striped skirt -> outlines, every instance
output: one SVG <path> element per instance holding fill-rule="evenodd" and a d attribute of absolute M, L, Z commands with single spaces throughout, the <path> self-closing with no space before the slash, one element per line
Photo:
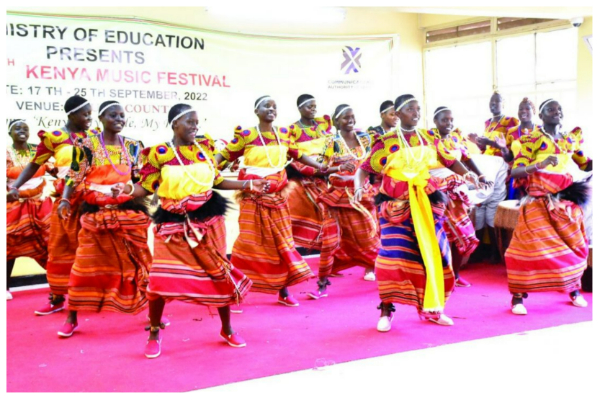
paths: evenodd
<path fill-rule="evenodd" d="M 125 313 L 139 313 L 148 302 L 144 292 L 148 277 L 148 269 L 152 262 L 152 257 L 147 242 L 148 216 L 138 211 L 104 208 L 97 212 L 84 214 L 81 218 L 82 227 L 78 236 L 79 244 L 70 277 L 68 295 L 68 308 L 72 311 L 99 311 L 104 310 Z"/>
<path fill-rule="evenodd" d="M 149 283 L 147 289 L 147 296 L 150 301 L 161 297 L 168 301 L 176 300 L 208 306 L 221 307 L 239 303 L 250 289 L 252 282 L 238 269 L 232 267 L 226 256 L 226 234 L 224 217 L 217 216 L 195 226 L 198 231 L 202 232 L 202 238 L 198 245 L 192 248 L 186 239 L 183 224 L 162 224 L 155 227 L 154 256 L 149 275 Z M 172 232 L 165 231 L 168 225 L 177 226 L 176 230 Z"/>
<path fill-rule="evenodd" d="M 317 202 L 322 193 L 327 192 L 327 184 L 322 179 L 316 178 L 303 178 L 299 180 L 293 180 L 289 183 L 293 186 L 288 200 L 292 225 L 293 238 L 296 245 L 309 249 L 316 249 L 320 251 L 323 239 L 323 223 L 326 211 Z"/>
<path fill-rule="evenodd" d="M 362 212 L 350 207 L 333 207 L 328 205 L 329 210 L 333 217 L 336 227 L 336 236 L 327 235 L 328 240 L 324 240 L 323 248 L 320 255 L 319 278 L 324 278 L 343 270 L 356 266 L 363 267 L 367 269 L 374 268 L 380 245 L 377 223 L 377 212 L 373 203 L 363 203 L 364 208 L 371 215 L 366 215 Z"/>
<path fill-rule="evenodd" d="M 381 216 L 380 220 L 381 232 L 381 248 L 377 257 L 375 271 L 377 279 L 380 298 L 385 303 L 397 303 L 416 306 L 420 314 L 422 310 L 427 277 L 419 245 L 415 236 L 413 223 L 410 217 L 393 223 Z M 441 251 L 444 282 L 444 296 L 446 301 L 454 288 L 455 279 L 451 266 L 451 256 L 449 244 L 442 226 L 443 210 L 438 210 L 434 207 L 434 220 L 436 234 Z"/>
<path fill-rule="evenodd" d="M 50 229 L 50 221 L 52 206 L 52 202 L 49 197 L 44 200 L 39 200 L 29 199 L 7 203 L 7 234 L 6 238 L 7 248 L 7 260 L 12 260 L 21 257 L 29 257 L 34 259 L 44 268 L 46 268 L 48 253 L 48 240 Z"/>
<path fill-rule="evenodd" d="M 239 223 L 240 233 L 234 244 L 231 259 L 232 264 L 243 272 L 252 282 L 251 291 L 273 294 L 284 288 L 298 284 L 314 276 L 308 265 L 296 249 L 292 234 L 290 214 L 287 202 L 287 198 L 278 193 L 270 195 L 250 195 L 244 192 L 240 201 L 240 208 Z"/>
<path fill-rule="evenodd" d="M 54 203 L 52 209 L 50 223 L 50 229 L 48 247 L 47 278 L 50 288 L 51 293 L 58 295 L 66 295 L 68 291 L 69 282 L 71 270 L 74 262 L 78 245 L 78 234 L 81 228 L 80 218 L 81 214 L 79 210 L 80 202 L 73 201 L 72 209 L 71 215 L 64 220 L 60 218 L 57 211 L 59 203 L 58 198 Z"/>
<path fill-rule="evenodd" d="M 587 266 L 588 249 L 583 224 L 583 214 L 580 207 L 568 201 L 554 202 L 545 197 L 538 197 L 531 200 L 526 199 L 520 208 L 518 221 L 509 246 L 505 254 L 505 261 L 507 269 L 509 289 L 511 293 L 522 293 L 540 291 L 554 291 L 571 292 L 581 288 L 581 277 Z"/>
<path fill-rule="evenodd" d="M 470 256 L 478 246 L 479 242 L 476 236 L 475 230 L 464 202 L 458 199 L 457 200 L 449 199 L 447 206 L 443 225 L 449 242 L 455 246 L 461 256 L 466 257 Z"/>

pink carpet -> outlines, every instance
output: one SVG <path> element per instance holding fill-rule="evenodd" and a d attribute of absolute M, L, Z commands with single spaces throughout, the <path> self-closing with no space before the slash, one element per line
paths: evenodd
<path fill-rule="evenodd" d="M 311 368 L 331 361 L 338 363 L 459 342 L 592 320 L 592 293 L 584 293 L 590 307 L 583 309 L 571 306 L 566 293 L 533 293 L 525 302 L 530 315 L 514 316 L 511 311 L 504 266 L 476 264 L 463 271 L 463 276 L 474 284 L 469 288 L 457 288 L 447 304 L 446 313 L 455 320 L 455 327 L 444 327 L 420 320 L 414 307 L 396 305 L 397 310 L 391 332 L 379 333 L 375 329 L 379 314 L 376 283 L 362 280 L 362 269 L 356 268 L 346 271 L 344 277 L 333 278 L 328 297 L 317 301 L 306 299 L 305 293 L 316 285 L 314 280 L 292 288 L 292 292 L 301 302 L 300 307 L 290 308 L 277 304 L 275 296 L 251 293 L 242 314 L 232 315 L 233 326 L 246 340 L 249 346 L 240 349 L 230 347 L 218 337 L 220 326 L 218 316 L 211 316 L 207 308 L 175 302 L 166 305 L 166 312 L 172 323 L 163 333 L 162 355 L 156 359 L 146 359 L 143 354 L 147 334 L 144 330 L 146 311 L 136 317 L 109 313 L 82 313 L 79 317 L 79 330 L 69 339 L 59 339 L 56 334 L 66 317 L 65 311 L 43 317 L 34 317 L 33 310 L 45 302 L 47 290 L 37 290 L 14 293 L 14 300 L 7 302 L 7 390 L 12 392 L 181 392 Z M 316 270 L 316 259 L 310 259 L 311 266 Z"/>

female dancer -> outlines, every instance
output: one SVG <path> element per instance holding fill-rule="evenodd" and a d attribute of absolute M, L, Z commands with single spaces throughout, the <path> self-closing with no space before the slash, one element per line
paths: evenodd
<path fill-rule="evenodd" d="M 505 256 L 508 278 L 509 289 L 512 294 L 512 313 L 523 316 L 528 313 L 522 302 L 529 292 L 544 291 L 556 291 L 567 292 L 573 305 L 586 308 L 587 303 L 580 293 L 582 275 L 587 266 L 588 247 L 583 222 L 583 214 L 580 206 L 587 198 L 587 184 L 573 181 L 579 170 L 592 172 L 592 160 L 584 154 L 581 130 L 577 128 L 569 133 L 560 132 L 563 111 L 558 101 L 549 99 L 541 104 L 539 116 L 543 123 L 540 128 L 521 138 L 521 149 L 511 173 L 516 185 L 523 186 L 528 196 L 521 200 L 518 222 Z"/>
<path fill-rule="evenodd" d="M 102 133 L 77 140 L 74 147 L 71 167 L 57 212 L 61 218 L 66 219 L 72 215 L 74 206 L 70 198 L 75 188 L 80 188 L 83 201 L 81 207 L 81 229 L 78 235 L 78 246 L 69 282 L 68 316 L 63 326 L 58 332 L 59 337 L 70 337 L 78 327 L 78 311 L 99 311 L 104 310 L 126 313 L 139 313 L 148 301 L 141 289 L 147 284 L 148 268 L 153 259 L 147 244 L 147 231 L 149 219 L 145 205 L 133 201 L 132 196 L 120 190 L 114 190 L 115 186 L 132 188 L 132 181 L 139 172 L 138 156 L 143 146 L 141 142 L 120 136 L 126 121 L 123 107 L 116 101 L 107 101 L 100 106 L 99 118 L 104 128 Z"/>
<path fill-rule="evenodd" d="M 61 197 L 65 184 L 65 178 L 70 169 L 75 141 L 98 133 L 99 129 L 90 129 L 92 118 L 92 107 L 85 98 L 78 96 L 71 96 L 65 103 L 64 108 L 68 118 L 66 125 L 59 129 L 52 131 L 39 131 L 40 142 L 36 150 L 36 154 L 9 189 L 9 195 L 16 196 L 19 188 L 33 177 L 37 172 L 50 158 L 54 157 L 57 170 L 57 178 L 54 183 L 57 197 Z M 51 215 L 48 249 L 48 260 L 46 265 L 47 279 L 50 286 L 50 302 L 34 312 L 38 315 L 47 315 L 62 310 L 67 292 L 70 274 L 78 244 L 77 236 L 81 226 L 79 220 L 81 215 L 79 211 L 82 193 L 78 188 L 74 188 L 71 199 L 73 211 L 67 219 L 60 218 L 57 212 L 59 201 L 54 202 Z"/>
<path fill-rule="evenodd" d="M 337 106 L 334 115 L 334 123 L 338 133 L 334 141 L 330 143 L 326 158 L 330 168 L 338 168 L 338 172 L 329 175 L 330 189 L 320 197 L 320 201 L 325 204 L 334 219 L 334 223 L 338 226 L 339 236 L 336 240 L 333 247 L 327 251 L 321 251 L 321 260 L 319 271 L 318 289 L 308 294 L 311 298 L 316 299 L 327 296 L 326 286 L 331 285 L 327 277 L 342 270 L 356 266 L 361 266 L 365 268 L 364 280 L 375 281 L 374 271 L 375 261 L 380 244 L 377 223 L 377 214 L 374 202 L 375 193 L 367 179 L 362 185 L 366 189 L 361 202 L 355 202 L 351 190 L 354 186 L 354 175 L 359 165 L 369 155 L 372 139 L 368 134 L 359 134 L 354 130 L 355 118 L 352 108 L 345 104 Z"/>
<path fill-rule="evenodd" d="M 381 122 L 379 126 L 369 128 L 368 132 L 372 134 L 376 133 L 382 135 L 394 129 L 397 125 L 399 120 L 394 107 L 394 102 L 390 100 L 385 100 L 380 106 Z"/>
<path fill-rule="evenodd" d="M 7 286 L 7 300 L 12 300 L 12 295 L 9 290 L 9 281 L 17 257 L 29 257 L 34 259 L 39 265 L 45 269 L 48 255 L 47 249 L 50 226 L 50 216 L 52 208 L 52 202 L 50 197 L 43 198 L 43 192 L 45 185 L 44 174 L 47 170 L 47 164 L 44 164 L 34 175 L 31 179 L 21 186 L 16 195 L 12 193 L 7 196 Z M 35 147 L 27 142 L 29 135 L 29 128 L 26 122 L 20 119 L 10 121 L 8 132 L 14 144 L 7 149 L 7 185 L 10 189 L 27 164 L 35 156 Z"/>
<path fill-rule="evenodd" d="M 476 237 L 474 228 L 469 216 L 471 202 L 465 192 L 459 186 L 455 186 L 455 190 L 449 190 L 444 227 L 448 240 L 451 245 L 453 270 L 456 278 L 456 287 L 467 287 L 472 286 L 467 280 L 459 276 L 460 267 L 466 264 L 470 256 L 477 247 L 479 241 Z M 437 128 L 427 132 L 434 141 L 439 140 L 444 147 L 438 147 L 438 158 L 445 158 L 446 154 L 450 153 L 454 162 L 451 168 L 463 177 L 471 179 L 477 185 L 491 185 L 480 171 L 470 156 L 466 142 L 459 129 L 454 129 L 454 121 L 451 110 L 446 107 L 438 107 L 434 113 L 434 122 Z"/>
<path fill-rule="evenodd" d="M 321 250 L 323 243 L 330 248 L 337 238 L 337 232 L 331 223 L 325 225 L 325 221 L 331 221 L 323 205 L 317 203 L 317 199 L 327 190 L 327 184 L 324 178 L 326 173 L 330 173 L 337 168 L 329 169 L 325 174 L 315 168 L 308 166 L 297 161 L 293 161 L 286 168 L 287 177 L 292 183 L 289 204 L 293 236 L 295 244 L 304 248 Z M 326 115 L 321 118 L 316 118 L 316 101 L 314 97 L 306 93 L 297 98 L 297 106 L 301 116 L 297 122 L 290 126 L 290 136 L 300 152 L 319 163 L 323 162 L 323 158 L 331 128 L 331 118 Z"/>
<path fill-rule="evenodd" d="M 534 103 L 526 97 L 525 97 L 519 105 L 518 116 L 520 121 L 519 125 L 508 130 L 506 134 L 506 141 L 507 147 L 509 147 L 516 158 L 520 150 L 521 146 L 520 140 L 521 136 L 526 135 L 535 130 L 539 130 L 539 126 L 536 126 L 532 120 L 536 110 Z M 514 178 L 511 178 L 509 182 L 507 199 L 517 199 L 523 197 L 514 186 Z"/>
<path fill-rule="evenodd" d="M 287 155 L 322 172 L 327 172 L 327 166 L 316 162 L 308 156 L 301 153 L 290 138 L 288 128 L 280 128 L 273 125 L 277 112 L 276 101 L 269 96 L 263 96 L 255 101 L 255 113 L 259 120 L 257 127 L 244 129 L 239 125 L 235 130 L 234 137 L 216 158 L 219 166 L 224 159 L 230 162 L 244 156 L 244 167 L 240 169 L 238 180 L 267 179 L 269 183 L 266 193 L 256 193 L 251 186 L 245 185 L 243 191 L 239 193 L 240 211 L 239 221 L 240 233 L 233 246 L 231 262 L 252 280 L 252 291 L 261 292 L 270 294 L 279 293 L 278 303 L 288 306 L 299 306 L 298 302 L 288 291 L 288 287 L 297 284 L 314 276 L 306 262 L 295 249 L 292 233 L 287 200 L 288 194 L 283 191 L 287 184 L 287 177 L 285 169 Z"/>
<path fill-rule="evenodd" d="M 445 209 L 443 196 L 439 190 L 443 183 L 441 179 L 431 176 L 428 169 L 438 166 L 437 154 L 434 147 L 423 135 L 425 131 L 417 130 L 416 126 L 420 118 L 420 107 L 413 95 L 404 95 L 396 99 L 395 105 L 400 121 L 400 132 L 396 130 L 383 135 L 375 142 L 369 156 L 361 166 L 355 177 L 355 200 L 360 201 L 365 191 L 364 180 L 368 173 L 383 173 L 383 181 L 378 198 L 381 202 L 379 206 L 381 233 L 381 248 L 377 257 L 375 267 L 381 304 L 381 316 L 377 325 L 378 331 L 385 332 L 390 330 L 394 310 L 394 302 L 416 306 L 420 316 L 441 325 L 453 325 L 453 321 L 443 314 L 444 305 L 454 287 L 455 281 L 451 266 L 451 255 L 449 245 L 442 224 Z"/>
<path fill-rule="evenodd" d="M 187 104 L 177 104 L 169 110 L 168 119 L 173 131 L 173 140 L 143 150 L 144 163 L 141 172 L 141 179 L 132 192 L 132 197 L 143 197 L 157 192 L 161 204 L 153 216 L 155 224 L 154 257 L 150 270 L 147 296 L 150 302 L 150 333 L 145 350 L 146 357 L 155 358 L 161 354 L 161 337 L 159 329 L 164 327 L 161 318 L 166 301 L 178 300 L 194 304 L 217 307 L 222 325 L 220 335 L 231 347 L 242 347 L 246 345 L 244 339 L 232 330 L 230 319 L 230 305 L 240 303 L 250 288 L 251 282 L 240 270 L 233 267 L 226 257 L 226 239 L 224 217 L 227 207 L 227 201 L 211 188 L 240 189 L 251 186 L 253 192 L 262 192 L 269 187 L 265 180 L 241 181 L 237 182 L 224 180 L 218 170 L 214 155 L 214 141 L 207 135 L 198 136 L 198 113 Z"/>

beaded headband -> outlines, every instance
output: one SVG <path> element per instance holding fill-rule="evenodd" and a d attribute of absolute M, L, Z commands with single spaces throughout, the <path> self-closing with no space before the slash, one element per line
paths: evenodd
<path fill-rule="evenodd" d="M 27 122 L 23 119 L 19 119 L 15 121 L 10 124 L 8 128 L 8 132 L 10 132 L 13 126 L 14 127 L 16 124 L 21 123 L 25 123 Z"/>
<path fill-rule="evenodd" d="M 98 116 L 102 115 L 107 109 L 111 107 L 116 105 L 120 105 L 120 103 L 116 102 L 112 102 L 107 105 L 98 112 Z"/>
<path fill-rule="evenodd" d="M 170 124 L 171 124 L 171 127 L 173 127 L 173 123 L 178 119 L 184 115 L 190 113 L 190 112 L 194 112 L 197 111 L 192 108 L 191 108 L 182 112 L 175 117 L 173 119 Z"/>
<path fill-rule="evenodd" d="M 335 115 L 334 119 L 336 119 L 345 111 L 349 109 L 351 109 L 351 107 L 349 106 L 342 108 L 342 110 L 341 110 Z"/>
<path fill-rule="evenodd" d="M 413 97 L 406 100 L 402 103 L 401 103 L 399 107 L 396 108 L 396 111 L 398 111 L 402 109 L 405 105 L 413 101 L 416 101 L 417 99 Z"/>
<path fill-rule="evenodd" d="M 256 104 L 255 109 L 256 110 L 258 109 L 260 105 L 264 102 L 273 99 L 270 96 L 266 96 Z"/>
<path fill-rule="evenodd" d="M 433 119 L 435 119 L 436 115 L 442 112 L 447 111 L 452 111 L 448 108 L 445 107 L 435 112 L 433 116 Z"/>
<path fill-rule="evenodd" d="M 307 99 L 304 101 L 299 105 L 298 104 L 298 108 L 300 108 L 305 104 L 312 100 L 314 100 L 314 97 L 310 97 L 312 98 Z"/>
<path fill-rule="evenodd" d="M 89 104 L 89 101 L 85 101 L 85 102 L 71 110 L 72 111 L 67 112 L 67 115 L 71 114 L 77 111 L 85 106 Z"/>
<path fill-rule="evenodd" d="M 539 113 L 541 114 L 542 113 L 544 108 L 550 103 L 555 101 L 557 101 L 553 99 L 549 99 L 543 103 L 542 104 L 540 108 L 540 109 Z"/>

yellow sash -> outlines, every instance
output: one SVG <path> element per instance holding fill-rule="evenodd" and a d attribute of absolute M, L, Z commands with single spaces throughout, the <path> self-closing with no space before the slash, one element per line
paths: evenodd
<path fill-rule="evenodd" d="M 423 306 L 423 312 L 442 312 L 445 304 L 443 270 L 441 253 L 437 238 L 431 205 L 425 189 L 430 178 L 429 169 L 435 166 L 437 162 L 436 150 L 429 146 L 418 146 L 407 149 L 403 148 L 396 152 L 389 155 L 383 173 L 396 180 L 408 183 L 410 209 L 418 245 L 424 263 L 426 274 L 426 283 Z"/>

